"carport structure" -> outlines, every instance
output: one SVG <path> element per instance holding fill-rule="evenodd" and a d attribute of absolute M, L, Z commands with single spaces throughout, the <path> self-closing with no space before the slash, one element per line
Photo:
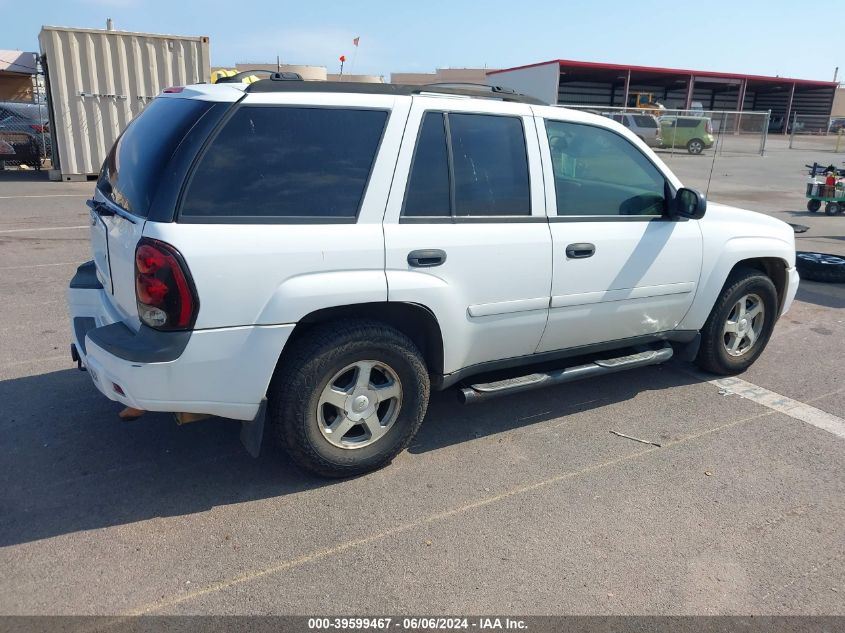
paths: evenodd
<path fill-rule="evenodd" d="M 628 98 L 635 93 L 648 93 L 669 109 L 690 109 L 698 102 L 706 110 L 739 111 L 771 111 L 773 127 L 786 132 L 783 121 L 789 121 L 794 112 L 798 112 L 807 129 L 827 130 L 837 83 L 832 82 L 720 72 L 588 62 L 558 59 L 545 62 L 488 72 L 488 84 L 507 86 L 556 104 L 622 107 L 628 105 Z"/>

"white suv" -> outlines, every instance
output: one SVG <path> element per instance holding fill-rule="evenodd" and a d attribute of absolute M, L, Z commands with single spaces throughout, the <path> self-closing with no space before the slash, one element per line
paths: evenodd
<path fill-rule="evenodd" d="M 661 160 L 629 130 L 607 118 L 550 106 L 498 89 L 281 81 L 281 77 L 248 84 L 200 85 L 167 89 L 132 122 L 112 148 L 89 204 L 94 261 L 81 265 L 68 290 L 76 358 L 105 396 L 134 409 L 223 416 L 245 421 L 243 437 L 256 451 L 264 423 L 299 465 L 326 476 L 347 476 L 381 467 L 409 445 L 426 412 L 430 390 L 458 386 L 465 402 L 667 360 L 674 353 L 722 375 L 744 371 L 763 351 L 778 317 L 789 308 L 798 286 L 792 228 L 772 217 L 710 203 L 682 185 Z M 527 366 L 558 361 L 558 369 L 531 372 Z"/>

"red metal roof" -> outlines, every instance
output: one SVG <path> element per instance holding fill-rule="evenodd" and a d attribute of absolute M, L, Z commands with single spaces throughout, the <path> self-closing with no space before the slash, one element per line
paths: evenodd
<path fill-rule="evenodd" d="M 557 64 L 561 67 L 622 71 L 643 72 L 655 74 L 680 75 L 693 75 L 699 77 L 705 77 L 731 79 L 745 79 L 755 81 L 775 83 L 791 83 L 822 86 L 837 86 L 838 82 L 823 81 L 754 75 L 735 73 L 729 73 L 683 69 L 616 64 L 557 59 L 510 68 L 491 71 L 487 73 L 488 76 L 500 73 L 553 64 Z"/>

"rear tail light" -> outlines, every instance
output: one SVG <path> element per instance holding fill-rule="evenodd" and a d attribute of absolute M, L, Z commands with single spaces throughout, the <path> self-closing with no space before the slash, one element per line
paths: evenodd
<path fill-rule="evenodd" d="M 47 125 L 35 124 L 30 124 L 30 128 L 39 133 L 46 133 L 49 131 Z"/>
<path fill-rule="evenodd" d="M 173 246 L 157 240 L 142 238 L 137 245 L 135 255 L 135 277 L 136 299 L 139 318 L 145 325 L 160 330 L 181 330 L 190 329 L 196 320 L 199 304 L 192 278 L 182 256 Z"/>
<path fill-rule="evenodd" d="M 713 130 L 712 125 L 712 121 L 708 120 L 705 122 L 706 126 L 706 131 L 708 134 L 712 134 Z"/>

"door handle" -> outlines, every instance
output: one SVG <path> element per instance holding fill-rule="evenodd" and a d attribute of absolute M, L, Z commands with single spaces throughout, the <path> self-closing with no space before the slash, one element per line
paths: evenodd
<path fill-rule="evenodd" d="M 408 264 L 413 267 L 433 267 L 442 265 L 446 260 L 446 255 L 445 251 L 438 249 L 423 249 L 410 252 L 407 257 Z"/>
<path fill-rule="evenodd" d="M 574 259 L 587 258 L 593 256 L 596 249 L 594 244 L 590 243 L 574 243 L 567 246 L 565 251 L 567 258 Z"/>

